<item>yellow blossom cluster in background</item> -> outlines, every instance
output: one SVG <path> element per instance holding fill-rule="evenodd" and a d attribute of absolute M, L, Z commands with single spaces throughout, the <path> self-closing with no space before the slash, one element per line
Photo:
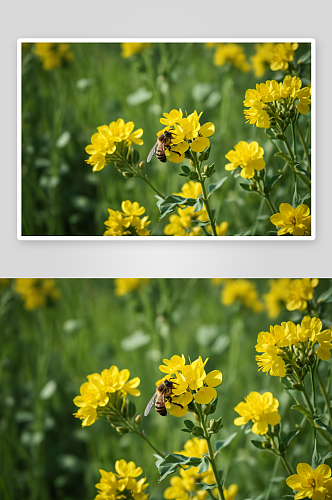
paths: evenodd
<path fill-rule="evenodd" d="M 136 467 L 136 464 L 132 461 L 127 463 L 124 459 L 115 462 L 115 467 L 116 473 L 104 471 L 100 469 L 101 478 L 100 483 L 96 484 L 96 486 L 98 493 L 94 500 L 120 500 L 128 498 L 134 500 L 147 500 L 150 496 L 143 492 L 149 484 L 145 482 L 147 478 L 135 479 L 141 475 L 143 471 L 141 467 Z"/>
<path fill-rule="evenodd" d="M 270 332 L 260 332 L 257 339 L 256 351 L 264 354 L 257 355 L 256 359 L 259 369 L 273 376 L 285 377 L 286 362 L 291 364 L 296 357 L 298 352 L 294 348 L 299 348 L 304 355 L 314 355 L 313 349 L 317 343 L 318 347 L 315 354 L 320 359 L 325 361 L 331 358 L 332 340 L 332 331 L 328 329 L 322 331 L 323 326 L 321 320 L 315 317 L 305 316 L 300 324 L 295 325 L 293 322 L 289 321 L 270 327 Z"/>
<path fill-rule="evenodd" d="M 286 203 L 282 203 L 279 208 L 280 212 L 275 214 L 271 216 L 270 220 L 276 227 L 280 228 L 278 231 L 278 236 L 285 235 L 288 233 L 295 236 L 311 236 L 311 221 L 310 210 L 308 206 L 304 204 L 300 205 L 294 209 L 290 204 Z"/>
<path fill-rule="evenodd" d="M 292 62 L 294 59 L 294 52 L 298 49 L 299 43 L 281 43 L 275 45 L 272 50 L 271 58 L 270 63 L 271 70 L 276 71 L 280 70 L 285 71 L 289 68 L 289 62 Z"/>
<path fill-rule="evenodd" d="M 241 177 L 249 179 L 253 178 L 255 174 L 255 170 L 261 171 L 265 166 L 265 162 L 263 158 L 264 153 L 264 149 L 255 141 L 248 143 L 244 141 L 240 141 L 234 148 L 234 150 L 230 150 L 225 156 L 231 163 L 225 165 L 225 169 L 228 171 L 232 171 L 241 165 Z"/>
<path fill-rule="evenodd" d="M 44 70 L 51 70 L 58 67 L 62 66 L 64 62 L 68 62 L 74 60 L 74 54 L 70 51 L 68 43 L 35 43 L 35 54 L 41 59 Z"/>
<path fill-rule="evenodd" d="M 263 304 L 259 299 L 257 290 L 254 284 L 249 281 L 245 279 L 225 279 L 223 283 L 223 287 L 221 295 L 221 300 L 222 304 L 227 305 L 231 305 L 235 302 L 238 301 L 255 312 L 260 312 L 263 308 Z"/>
<path fill-rule="evenodd" d="M 21 297 L 24 302 L 24 307 L 28 310 L 33 310 L 47 305 L 48 301 L 54 301 L 59 299 L 61 295 L 59 290 L 55 286 L 55 282 L 53 279 L 31 278 L 15 278 L 15 290 Z"/>
<path fill-rule="evenodd" d="M 172 416 L 180 417 L 184 416 L 188 411 L 188 406 L 193 400 L 199 404 L 209 404 L 217 395 L 215 387 L 221 384 L 222 380 L 222 373 L 218 370 L 214 370 L 207 374 L 204 369 L 207 359 L 203 362 L 201 356 L 194 361 L 187 364 L 184 355 L 181 356 L 175 355 L 169 360 L 163 359 L 164 365 L 159 366 L 160 371 L 167 374 L 163 379 L 157 382 L 157 385 L 166 379 L 170 380 L 174 384 L 171 401 L 166 401 L 166 407 Z"/>
<path fill-rule="evenodd" d="M 307 278 L 298 279 L 282 278 L 275 280 L 269 280 L 269 286 L 270 288 L 267 294 L 263 295 L 263 297 L 268 314 L 270 318 L 276 318 L 280 313 L 280 305 L 284 303 L 288 311 L 298 310 L 303 311 L 307 308 L 307 302 L 313 299 L 314 289 L 318 285 L 319 281 L 317 278 L 313 279 Z"/>
<path fill-rule="evenodd" d="M 148 283 L 149 279 L 147 278 L 116 278 L 115 281 L 115 291 L 116 295 L 121 296 L 123 296 L 133 291 L 137 290 L 143 286 Z"/>
<path fill-rule="evenodd" d="M 93 134 L 91 138 L 91 145 L 88 145 L 85 149 L 90 156 L 85 162 L 93 166 L 93 172 L 103 169 L 107 162 L 107 155 L 111 155 L 114 154 L 119 144 L 124 143 L 127 145 L 134 143 L 138 145 L 142 145 L 144 141 L 140 138 L 143 134 L 143 129 L 141 128 L 133 132 L 134 128 L 134 123 L 131 121 L 125 123 L 123 119 L 119 118 L 116 122 L 114 121 L 109 124 L 109 126 L 105 125 L 97 127 L 98 133 Z"/>
<path fill-rule="evenodd" d="M 175 163 L 179 163 L 184 160 L 186 151 L 190 148 L 194 152 L 203 152 L 210 144 L 208 137 L 212 136 L 215 132 L 215 128 L 214 124 L 210 122 L 206 123 L 201 126 L 199 121 L 203 111 L 198 115 L 196 110 L 188 116 L 183 116 L 183 111 L 174 109 L 167 113 L 163 113 L 164 118 L 159 119 L 161 123 L 167 127 L 157 133 L 158 136 L 166 131 L 170 131 L 172 135 L 171 145 L 170 150 L 165 148 L 165 153 L 169 161 Z"/>
<path fill-rule="evenodd" d="M 287 99 L 288 103 L 293 103 L 297 98 L 298 102 L 296 108 L 300 114 L 308 114 L 309 108 L 311 91 L 310 87 L 306 87 L 302 88 L 302 82 L 299 77 L 287 75 L 281 84 L 274 80 L 269 80 L 264 83 L 256 84 L 256 89 L 248 89 L 245 94 L 244 106 L 250 108 L 244 112 L 247 122 L 260 128 L 269 128 L 270 124 L 269 109 L 269 105 Z"/>
<path fill-rule="evenodd" d="M 145 208 L 139 206 L 138 202 L 131 202 L 128 200 L 122 202 L 121 209 L 122 207 L 122 212 L 108 209 L 109 217 L 105 224 L 108 229 L 104 232 L 104 236 L 149 236 L 152 232 L 146 228 L 152 222 L 148 220 L 148 216 L 141 218 L 139 217 L 145 213 Z"/>
<path fill-rule="evenodd" d="M 128 381 L 130 374 L 128 369 L 119 370 L 116 366 L 111 366 L 110 369 L 106 369 L 100 373 L 95 373 L 87 376 L 88 382 L 81 385 L 80 390 L 81 395 L 74 398 L 74 404 L 80 408 L 74 416 L 82 420 L 82 427 L 92 425 L 98 417 L 97 410 L 106 406 L 110 399 L 110 395 L 115 394 L 125 399 L 127 393 L 137 397 L 141 394 L 137 388 L 140 383 L 139 376 Z"/>
<path fill-rule="evenodd" d="M 179 472 L 180 476 L 173 476 L 170 480 L 171 486 L 164 491 L 164 498 L 167 500 L 205 500 L 208 494 L 207 490 L 199 489 L 199 485 L 196 483 L 203 482 L 210 485 L 215 482 L 211 464 L 205 473 L 198 473 L 198 467 L 182 468 Z M 186 442 L 182 451 L 174 452 L 189 457 L 195 457 L 202 458 L 204 454 L 208 453 L 207 444 L 205 440 L 194 437 Z M 224 488 L 223 491 L 225 500 L 234 500 L 238 491 L 238 488 L 236 484 L 231 484 L 228 489 Z M 213 492 L 217 495 L 217 492 Z"/>
<path fill-rule="evenodd" d="M 121 56 L 124 58 L 128 58 L 135 54 L 139 53 L 151 46 L 151 43 L 138 42 L 134 43 L 129 43 L 125 42 L 127 43 L 121 43 Z"/>
<path fill-rule="evenodd" d="M 246 56 L 243 49 L 240 45 L 233 43 L 217 43 L 214 55 L 214 64 L 217 66 L 222 66 L 228 62 L 235 67 L 239 69 L 243 72 L 248 72 L 250 69 L 250 64 L 246 61 Z"/>
<path fill-rule="evenodd" d="M 245 402 L 240 402 L 234 409 L 240 416 L 234 420 L 234 425 L 241 426 L 247 423 L 251 420 L 254 424 L 251 431 L 256 434 L 263 435 L 267 433 L 269 425 L 277 425 L 280 421 L 280 416 L 278 412 L 279 403 L 277 399 L 273 397 L 272 392 L 265 392 L 263 395 L 258 392 L 252 392 L 245 398 Z"/>
<path fill-rule="evenodd" d="M 250 58 L 252 64 L 252 68 L 254 73 L 257 78 L 263 76 L 267 68 L 270 64 L 272 57 L 273 48 L 275 47 L 275 43 L 264 43 L 260 44 L 255 44 L 256 53 Z"/>

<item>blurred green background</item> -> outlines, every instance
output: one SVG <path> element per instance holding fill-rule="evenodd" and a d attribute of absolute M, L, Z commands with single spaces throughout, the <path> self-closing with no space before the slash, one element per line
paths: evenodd
<path fill-rule="evenodd" d="M 215 162 L 216 171 L 211 182 L 216 182 L 226 175 L 230 178 L 213 197 L 212 205 L 218 215 L 218 222 L 226 221 L 230 224 L 227 235 L 252 234 L 265 235 L 276 228 L 269 222 L 270 212 L 266 205 L 259 213 L 260 197 L 244 191 L 238 186 L 241 179 L 225 171 L 226 155 L 240 140 L 249 141 L 256 140 L 264 149 L 268 176 L 274 175 L 284 166 L 282 160 L 273 156 L 276 150 L 263 130 L 245 123 L 243 103 L 245 91 L 268 79 L 283 80 L 284 72 L 272 72 L 267 66 L 263 76 L 257 78 L 252 70 L 244 72 L 229 62 L 218 68 L 214 63 L 214 50 L 201 43 L 154 43 L 143 51 L 128 58 L 122 58 L 120 43 L 70 43 L 71 60 L 64 62 L 61 67 L 46 71 L 35 51 L 34 44 L 23 44 L 22 57 L 22 234 L 28 236 L 101 236 L 105 229 L 104 222 L 108 217 L 108 207 L 119 211 L 123 200 L 137 201 L 146 208 L 146 213 L 152 221 L 151 228 L 154 235 L 163 235 L 163 228 L 168 222 L 168 217 L 159 222 L 159 213 L 153 191 L 138 178 L 125 179 L 112 165 L 107 165 L 101 172 L 92 173 L 91 168 L 84 160 L 88 158 L 85 148 L 98 127 L 121 118 L 135 123 L 135 129 L 143 128 L 144 146 L 136 147 L 144 161 L 156 140 L 156 133 L 163 128 L 159 121 L 163 113 L 175 109 L 203 112 L 200 124 L 211 121 L 215 124 L 216 132 L 211 139 L 212 149 L 209 162 Z M 160 191 L 168 194 L 179 192 L 186 179 L 179 176 L 181 166 L 168 162 L 164 165 L 155 158 L 144 168 L 149 179 Z M 288 168 L 272 197 L 276 206 L 283 202 L 292 203 L 293 183 L 292 172 Z M 255 43 L 241 44 L 248 64 L 255 53 Z M 295 53 L 297 58 L 308 50 L 310 44 L 301 44 Z M 307 117 L 300 115 L 300 123 L 303 127 Z M 307 192 L 300 183 L 300 195 Z"/>
<path fill-rule="evenodd" d="M 155 390 L 155 382 L 163 376 L 158 367 L 163 359 L 182 353 L 194 360 L 200 355 L 208 359 L 207 372 L 217 369 L 223 373 L 223 382 L 218 388 L 219 400 L 217 416 L 222 415 L 224 426 L 216 438 L 221 439 L 238 430 L 238 435 L 218 457 L 218 467 L 224 470 L 227 486 L 235 482 L 239 487 L 238 500 L 254 498 L 262 493 L 264 499 L 276 500 L 291 492 L 285 484 L 286 475 L 280 463 L 276 470 L 274 456 L 253 447 L 249 441 L 255 437 L 234 426 L 233 421 L 238 416 L 233 409 L 250 391 L 270 391 L 279 399 L 283 430 L 288 433 L 301 419 L 301 414 L 290 410 L 293 400 L 276 377 L 267 376 L 257 370 L 255 347 L 258 333 L 286 320 L 300 321 L 303 315 L 297 311 L 290 313 L 282 306 L 278 317 L 271 319 L 267 315 L 264 296 L 269 290 L 269 281 L 265 279 L 248 280 L 257 289 L 257 299 L 252 301 L 265 307 L 257 313 L 238 300 L 228 306 L 221 304 L 221 291 L 225 285 L 208 279 L 152 279 L 141 282 L 139 288 L 120 296 L 116 295 L 114 279 L 55 279 L 55 286 L 61 295 L 58 300 L 36 309 L 27 310 L 16 290 L 16 281 L 3 280 L 0 298 L 1 343 L 0 350 L 0 497 L 7 500 L 22 498 L 26 500 L 91 500 L 97 494 L 94 486 L 99 480 L 99 469 L 114 470 L 114 462 L 119 459 L 132 460 L 143 469 L 143 473 L 150 485 L 148 491 L 153 498 L 160 500 L 169 483 L 168 479 L 159 484 L 151 449 L 136 435 L 119 435 L 104 418 L 82 429 L 81 422 L 72 415 L 76 410 L 73 400 L 88 375 L 116 365 L 120 369 L 129 368 L 131 377 L 140 377 L 141 397 L 130 397 L 141 415 Z M 161 417 L 153 410 L 143 421 L 143 427 L 150 440 L 160 449 L 170 453 L 182 449 L 189 435 L 180 432 L 184 418 Z M 289 458 L 294 468 L 299 462 L 311 462 L 312 434 L 306 426 L 302 438 L 294 440 L 289 451 Z M 316 298 L 330 286 L 330 280 L 321 279 L 315 293 Z M 331 310 L 327 309 L 324 326 L 331 326 Z M 324 378 L 332 360 L 321 365 Z M 318 398 L 318 407 L 322 406 L 322 400 Z M 325 453 L 322 444 L 319 452 Z"/>

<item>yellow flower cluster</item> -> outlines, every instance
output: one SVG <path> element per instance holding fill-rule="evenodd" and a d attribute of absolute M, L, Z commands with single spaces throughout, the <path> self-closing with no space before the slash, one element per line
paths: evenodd
<path fill-rule="evenodd" d="M 233 43 L 218 43 L 214 55 L 214 62 L 216 66 L 222 66 L 228 62 L 235 67 L 239 69 L 243 72 L 248 72 L 250 69 L 250 64 L 246 61 L 246 57 L 243 49 L 240 45 Z"/>
<path fill-rule="evenodd" d="M 287 75 L 282 83 L 274 80 L 269 80 L 264 83 L 256 84 L 256 89 L 248 89 L 245 95 L 244 106 L 251 108 L 243 111 L 247 122 L 261 128 L 269 128 L 269 122 L 270 118 L 269 113 L 271 104 L 278 102 L 289 105 L 296 99 L 299 99 L 296 108 L 300 114 L 307 114 L 309 111 L 311 89 L 308 87 L 301 88 L 302 82 L 299 77 Z"/>
<path fill-rule="evenodd" d="M 55 281 L 52 279 L 30 278 L 15 278 L 15 290 L 21 297 L 24 302 L 25 309 L 29 310 L 33 310 L 41 307 L 45 307 L 49 301 L 58 300 L 61 295 L 59 290 L 55 286 Z"/>
<path fill-rule="evenodd" d="M 259 312 L 263 309 L 263 305 L 258 297 L 258 293 L 254 284 L 245 279 L 226 279 L 223 283 L 223 289 L 221 295 L 221 300 L 222 304 L 226 305 L 230 305 L 237 301 L 238 301 L 255 312 Z"/>
<path fill-rule="evenodd" d="M 232 171 L 241 165 L 241 177 L 249 179 L 253 178 L 255 174 L 255 170 L 261 171 L 265 166 L 265 162 L 263 158 L 264 152 L 263 148 L 255 141 L 248 143 L 244 141 L 240 141 L 234 148 L 234 150 L 230 150 L 225 156 L 231 163 L 226 164 L 224 168 L 228 171 Z"/>
<path fill-rule="evenodd" d="M 69 48 L 69 44 L 65 43 L 35 43 L 35 53 L 42 61 L 44 70 L 51 70 L 57 67 L 61 67 L 64 61 L 70 61 L 74 59 L 74 55 Z"/>
<path fill-rule="evenodd" d="M 184 468 L 179 471 L 181 477 L 175 476 L 170 479 L 171 486 L 166 489 L 164 493 L 164 498 L 167 500 L 204 500 L 207 496 L 207 490 L 201 489 L 200 490 L 196 483 L 203 482 L 210 485 L 215 482 L 211 464 L 205 473 L 198 473 L 198 467 Z M 205 440 L 194 437 L 186 442 L 182 451 L 176 452 L 185 456 L 202 458 L 204 454 L 208 453 L 207 445 Z M 237 485 L 233 484 L 227 489 L 223 490 L 225 500 L 234 500 L 238 490 Z"/>
<path fill-rule="evenodd" d="M 290 278 L 283 278 L 276 280 L 270 280 L 269 283 L 270 289 L 268 293 L 263 296 L 268 314 L 270 318 L 276 318 L 280 313 L 280 304 L 285 304 L 288 311 L 298 310 L 303 311 L 307 308 L 307 302 L 313 299 L 314 288 L 318 286 L 319 280 L 317 279 L 304 278 L 291 280 Z"/>
<path fill-rule="evenodd" d="M 148 278 L 116 278 L 115 281 L 115 288 L 116 286 L 115 292 L 117 296 L 123 296 L 131 292 L 132 291 L 137 290 L 146 284 L 149 280 Z"/>
<path fill-rule="evenodd" d="M 105 224 L 108 229 L 104 232 L 104 236 L 149 236 L 152 232 L 146 228 L 152 222 L 148 220 L 148 216 L 141 218 L 139 217 L 145 213 L 145 208 L 139 206 L 138 202 L 131 202 L 128 200 L 122 202 L 121 209 L 122 207 L 122 212 L 108 209 L 109 217 Z"/>
<path fill-rule="evenodd" d="M 272 50 L 270 65 L 271 70 L 276 71 L 280 70 L 285 71 L 289 68 L 289 62 L 292 62 L 294 59 L 294 52 L 298 49 L 299 43 L 281 43 L 275 45 Z"/>
<path fill-rule="evenodd" d="M 265 43 L 261 44 L 255 44 L 255 48 L 256 50 L 255 54 L 251 58 L 252 68 L 254 73 L 256 77 L 262 77 L 265 72 L 267 65 L 270 65 L 273 49 L 276 45 L 273 43 Z"/>
<path fill-rule="evenodd" d="M 196 110 L 188 116 L 184 117 L 181 109 L 177 110 L 173 109 L 168 113 L 163 113 L 164 118 L 159 119 L 161 123 L 167 127 L 157 133 L 158 136 L 166 131 L 170 131 L 172 134 L 170 149 L 166 148 L 165 153 L 168 159 L 174 163 L 179 163 L 184 160 L 186 151 L 190 148 L 193 152 L 203 152 L 210 144 L 208 137 L 213 135 L 215 131 L 215 127 L 213 123 L 209 122 L 201 126 L 199 120 L 203 112 L 198 115 Z"/>
<path fill-rule="evenodd" d="M 297 474 L 289 476 L 286 480 L 287 485 L 295 491 L 297 492 L 294 498 L 296 500 L 307 498 L 315 500 L 330 500 L 332 497 L 332 487 L 331 468 L 325 464 L 319 465 L 314 471 L 311 466 L 305 463 L 300 463 L 297 467 Z"/>
<path fill-rule="evenodd" d="M 123 398 L 129 393 L 134 396 L 139 396 L 140 392 L 137 388 L 140 382 L 140 378 L 136 377 L 128 381 L 130 374 L 129 369 L 120 370 L 115 366 L 111 366 L 110 369 L 106 369 L 100 373 L 95 373 L 87 376 L 88 382 L 81 385 L 80 390 L 81 395 L 74 398 L 74 404 L 80 408 L 74 415 L 77 418 L 83 420 L 82 425 L 83 427 L 92 425 L 98 417 L 98 408 L 103 408 L 108 404 L 111 394 L 116 394 Z"/>
<path fill-rule="evenodd" d="M 109 126 L 105 125 L 97 127 L 98 133 L 93 134 L 91 138 L 91 145 L 86 146 L 85 150 L 90 156 L 86 162 L 91 165 L 93 165 L 93 172 L 98 171 L 104 168 L 104 167 L 110 160 L 107 156 L 114 154 L 119 144 L 124 143 L 127 145 L 134 143 L 138 145 L 143 145 L 143 140 L 139 138 L 143 135 L 143 129 L 140 128 L 133 132 L 134 124 L 132 121 L 125 123 L 123 119 L 119 118 L 116 122 L 114 121 L 109 124 Z"/>
<path fill-rule="evenodd" d="M 285 362 L 291 366 L 295 364 L 299 351 L 303 360 L 314 355 L 314 347 L 317 342 L 319 344 L 315 354 L 321 360 L 328 360 L 331 356 L 330 350 L 332 349 L 332 331 L 329 329 L 322 331 L 322 323 L 320 319 L 315 317 L 305 316 L 300 324 L 295 325 L 293 322 L 289 321 L 270 327 L 270 332 L 260 332 L 257 339 L 256 351 L 264 354 L 255 356 L 259 369 L 273 376 L 285 377 Z"/>
<path fill-rule="evenodd" d="M 116 473 L 100 470 L 101 478 L 100 483 L 96 484 L 96 486 L 98 493 L 94 500 L 121 500 L 125 499 L 140 500 L 147 500 L 149 497 L 144 491 L 149 484 L 145 482 L 147 478 L 135 479 L 143 473 L 141 466 L 136 468 L 136 464 L 132 461 L 127 463 L 124 459 L 115 462 L 115 467 Z"/>
<path fill-rule="evenodd" d="M 151 46 L 151 44 L 149 43 L 145 43 L 140 42 L 136 43 L 121 43 L 121 47 L 122 51 L 121 52 L 121 56 L 124 58 L 128 58 L 137 53 L 139 53 L 143 51 L 147 48 Z"/>
<path fill-rule="evenodd" d="M 234 424 L 238 426 L 244 425 L 251 420 L 254 424 L 251 431 L 256 434 L 263 435 L 267 433 L 269 425 L 277 425 L 280 421 L 280 416 L 278 412 L 279 403 L 277 399 L 273 397 L 272 393 L 268 392 L 261 394 L 258 392 L 252 392 L 245 398 L 245 402 L 240 402 L 234 409 L 240 416 L 234 420 Z"/>
<path fill-rule="evenodd" d="M 280 212 L 275 214 L 271 216 L 270 220 L 276 227 L 280 228 L 278 231 L 278 235 L 284 235 L 288 233 L 295 236 L 311 236 L 311 221 L 310 210 L 308 206 L 304 204 L 300 205 L 294 209 L 290 204 L 286 203 L 282 203 L 279 208 Z"/>
<path fill-rule="evenodd" d="M 222 373 L 218 370 L 214 370 L 207 374 L 204 369 L 207 359 L 203 362 L 201 356 L 197 359 L 187 365 L 183 353 L 182 357 L 175 355 L 169 360 L 163 359 L 164 365 L 159 366 L 160 371 L 167 374 L 163 379 L 157 382 L 157 386 L 166 379 L 171 380 L 174 386 L 172 393 L 171 401 L 166 401 L 166 407 L 172 416 L 181 417 L 188 412 L 188 406 L 194 399 L 197 404 L 209 404 L 217 395 L 215 387 L 221 384 L 222 380 Z"/>

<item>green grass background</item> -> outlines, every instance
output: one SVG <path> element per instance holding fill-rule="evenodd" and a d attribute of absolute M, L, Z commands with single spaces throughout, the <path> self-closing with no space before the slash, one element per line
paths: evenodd
<path fill-rule="evenodd" d="M 212 120 L 217 130 L 211 140 L 212 150 L 208 164 L 215 163 L 216 172 L 210 180 L 214 183 L 226 175 L 230 178 L 210 200 L 218 215 L 218 222 L 227 221 L 229 225 L 228 235 L 251 234 L 264 235 L 276 228 L 269 222 L 270 212 L 265 205 L 255 226 L 261 200 L 257 195 L 243 191 L 239 185 L 242 180 L 226 172 L 224 167 L 227 162 L 225 155 L 241 140 L 248 141 L 257 140 L 265 151 L 265 159 L 269 176 L 275 175 L 284 166 L 282 160 L 273 156 L 277 151 L 268 140 L 264 131 L 245 123 L 243 103 L 245 91 L 268 79 L 283 79 L 283 73 L 267 70 L 263 77 L 256 78 L 253 72 L 243 73 L 228 63 L 222 67 L 216 67 L 213 62 L 213 51 L 201 43 L 188 44 L 160 43 L 128 59 L 122 59 L 120 43 L 74 43 L 69 46 L 75 59 L 64 67 L 48 71 L 43 70 L 32 46 L 22 54 L 22 234 L 29 236 L 101 236 L 105 229 L 104 222 L 108 217 L 108 207 L 119 211 L 123 200 L 139 201 L 152 221 L 151 227 L 154 235 L 163 235 L 163 228 L 168 222 L 168 217 L 159 222 L 159 213 L 153 191 L 138 178 L 126 179 L 110 164 L 100 172 L 92 173 L 91 168 L 84 160 L 88 158 L 85 149 L 97 127 L 122 118 L 126 121 L 134 121 L 135 129 L 143 128 L 144 146 L 138 147 L 142 160 L 146 158 L 156 139 L 156 133 L 163 128 L 159 121 L 162 113 L 181 108 L 189 113 L 203 111 L 201 124 Z M 170 163 L 162 164 L 156 158 L 144 169 L 151 182 L 162 192 L 169 194 L 179 191 L 186 179 L 179 176 L 181 165 Z M 292 203 L 294 179 L 289 167 L 272 198 L 277 207 L 282 202 Z M 248 60 L 255 52 L 254 44 L 243 44 Z M 295 57 L 299 57 L 308 50 L 309 44 L 300 44 Z M 142 103 L 137 96 L 138 91 L 150 97 Z M 303 128 L 307 117 L 301 116 L 300 123 Z M 300 186 L 300 195 L 308 192 Z M 299 146 L 298 153 L 302 158 L 302 150 Z"/>
<path fill-rule="evenodd" d="M 254 498 L 263 493 L 262 499 L 279 500 L 283 494 L 292 494 L 285 484 L 286 474 L 281 464 L 275 469 L 275 456 L 252 447 L 250 441 L 255 435 L 247 434 L 233 424 L 236 414 L 233 408 L 251 391 L 270 391 L 279 399 L 283 430 L 287 432 L 301 421 L 301 414 L 290 409 L 294 399 L 283 388 L 278 379 L 258 372 L 255 360 L 255 347 L 258 333 L 286 320 L 300 321 L 302 315 L 297 312 L 291 313 L 284 308 L 277 319 L 270 321 L 265 312 L 255 313 L 236 302 L 229 307 L 220 303 L 221 286 L 214 286 L 209 279 L 152 279 L 140 290 L 121 297 L 115 296 L 113 279 L 56 279 L 56 286 L 61 290 L 61 299 L 52 306 L 31 311 L 25 310 L 21 299 L 13 291 L 13 284 L 1 293 L 0 399 L 0 497 L 6 500 L 22 498 L 26 500 L 92 500 L 96 493 L 94 485 L 99 481 L 99 469 L 114 470 L 114 462 L 119 459 L 132 460 L 143 468 L 151 497 L 160 500 L 169 483 L 168 479 L 157 485 L 158 475 L 151 449 L 137 436 L 129 434 L 120 437 L 104 418 L 85 428 L 72 414 L 77 410 L 72 402 L 89 373 L 100 372 L 114 364 L 120 369 L 129 368 L 131 377 L 140 376 L 141 397 L 133 399 L 141 415 L 155 389 L 155 383 L 162 375 L 158 368 L 163 358 L 182 353 L 194 360 L 200 355 L 208 358 L 207 371 L 218 369 L 223 373 L 223 383 L 218 387 L 219 401 L 216 417 L 222 415 L 224 426 L 216 438 L 221 439 L 238 430 L 238 436 L 218 457 L 218 467 L 224 470 L 227 486 L 235 482 L 239 487 L 238 500 Z M 161 417 L 153 410 L 143 421 L 143 427 L 151 441 L 160 449 L 170 453 L 182 449 L 189 435 L 180 432 L 184 418 Z M 300 437 L 293 441 L 289 451 L 289 458 L 294 468 L 300 462 L 311 463 L 312 437 L 311 427 L 307 424 Z M 145 345 L 137 348 L 130 336 L 138 331 L 151 338 Z M 253 280 L 261 298 L 268 289 L 268 279 Z M 315 293 L 317 297 L 329 287 L 329 280 L 322 279 Z M 320 364 L 325 378 L 331 361 Z M 323 455 L 326 447 L 319 442 L 319 451 Z M 322 398 L 318 398 L 318 407 L 323 408 Z M 332 320 L 329 312 L 325 319 Z"/>

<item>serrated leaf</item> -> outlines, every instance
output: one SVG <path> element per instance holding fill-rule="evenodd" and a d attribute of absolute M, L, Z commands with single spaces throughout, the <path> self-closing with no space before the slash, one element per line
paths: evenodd
<path fill-rule="evenodd" d="M 230 444 L 237 434 L 237 431 L 229 436 L 224 440 L 216 441 L 215 445 L 216 451 L 216 452 L 220 452 L 220 450 L 224 448 Z"/>
<path fill-rule="evenodd" d="M 228 178 L 229 177 L 224 177 L 216 183 L 210 184 L 209 183 L 208 188 L 209 194 L 211 194 L 218 189 L 225 183 Z"/>

